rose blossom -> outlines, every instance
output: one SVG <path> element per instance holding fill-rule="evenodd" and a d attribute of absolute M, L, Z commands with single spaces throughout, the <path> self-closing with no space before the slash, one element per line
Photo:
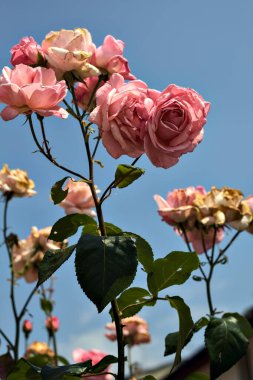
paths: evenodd
<path fill-rule="evenodd" d="M 4 68 L 0 77 L 0 103 L 5 103 L 7 105 L 0 114 L 4 120 L 10 120 L 21 114 L 30 115 L 33 111 L 42 116 L 50 116 L 54 115 L 65 119 L 69 113 L 57 105 L 66 95 L 67 90 L 65 81 L 57 82 L 54 71 L 51 69 L 40 67 L 33 68 L 23 64 L 19 64 L 12 70 L 7 67 Z"/>
<path fill-rule="evenodd" d="M 202 233 L 201 235 L 201 230 L 197 228 L 192 228 L 194 229 L 185 231 L 188 241 L 192 244 L 194 251 L 198 254 L 200 254 L 212 248 L 214 240 L 214 228 L 202 229 Z M 223 240 L 224 236 L 224 232 L 223 228 L 217 228 L 215 240 L 215 244 L 219 243 Z M 185 241 L 185 238 L 182 233 L 181 231 L 177 230 L 177 232 Z M 202 235 L 204 240 L 204 245 L 202 239 Z"/>
<path fill-rule="evenodd" d="M 98 47 L 95 52 L 95 56 L 94 60 L 96 66 L 107 71 L 110 75 L 116 73 L 121 74 L 125 79 L 130 80 L 137 79 L 131 73 L 128 65 L 128 61 L 123 57 L 123 50 L 125 45 L 123 41 L 117 40 L 112 36 L 108 34 L 105 38 L 102 46 Z"/>
<path fill-rule="evenodd" d="M 90 115 L 89 120 L 99 126 L 103 144 L 109 153 L 113 158 L 117 158 L 126 153 L 131 157 L 137 157 L 144 152 L 144 144 L 143 138 L 145 131 L 145 127 L 155 100 L 160 93 L 154 90 L 149 90 L 147 86 L 144 82 L 138 80 L 134 80 L 128 83 L 124 83 L 124 79 L 122 75 L 118 74 L 113 74 L 109 81 L 97 91 L 96 98 L 97 106 Z"/>
<path fill-rule="evenodd" d="M 42 43 L 42 47 L 49 67 L 53 68 L 59 80 L 63 77 L 64 73 L 72 71 L 77 75 L 83 78 L 90 76 L 100 75 L 100 71 L 96 67 L 89 63 L 92 55 L 95 51 L 95 46 L 92 42 L 91 36 L 88 30 L 80 28 L 77 28 L 73 30 L 62 30 L 55 32 L 53 31 L 48 34 Z"/>
<path fill-rule="evenodd" d="M 75 96 L 79 107 L 83 109 L 83 110 L 87 110 L 87 109 L 89 105 L 89 109 L 93 109 L 95 105 L 95 95 L 90 105 L 89 104 L 91 97 L 96 86 L 98 82 L 98 77 L 93 77 L 85 78 L 85 83 L 78 82 L 77 86 L 75 88 Z M 104 83 L 102 80 L 98 88 L 102 86 Z"/>
<path fill-rule="evenodd" d="M 6 163 L 0 171 L 0 190 L 4 195 L 8 196 L 8 194 L 17 197 L 30 197 L 36 194 L 36 191 L 33 190 L 35 186 L 34 182 L 29 178 L 27 172 L 19 169 L 15 169 L 11 170 Z"/>
<path fill-rule="evenodd" d="M 71 214 L 75 213 L 84 214 L 95 217 L 96 213 L 92 209 L 95 205 L 89 185 L 87 183 L 79 181 L 75 183 L 73 180 L 69 180 L 66 185 L 64 189 L 68 189 L 68 196 L 58 205 L 64 208 L 66 214 Z M 96 192 L 98 193 L 101 191 L 96 188 Z"/>
<path fill-rule="evenodd" d="M 144 139 L 144 143 L 145 151 L 152 163 L 158 167 L 169 168 L 177 163 L 181 155 L 193 151 L 196 145 L 200 143 L 203 137 L 203 127 L 206 122 L 206 117 L 210 107 L 210 103 L 204 101 L 198 93 L 191 89 L 182 88 L 172 84 L 165 89 L 156 100 L 155 104 L 150 113 L 149 119 L 147 123 L 147 132 Z"/>
<path fill-rule="evenodd" d="M 143 319 L 136 315 L 134 316 L 122 319 L 123 331 L 123 335 L 125 344 L 131 345 L 131 346 L 140 344 L 149 343 L 151 340 L 150 334 L 148 330 L 148 326 L 147 322 Z M 106 324 L 106 328 L 112 332 L 104 335 L 110 340 L 114 342 L 117 338 L 115 322 Z"/>
<path fill-rule="evenodd" d="M 94 349 L 87 351 L 81 348 L 76 348 L 72 353 L 72 355 L 74 362 L 79 363 L 84 362 L 91 359 L 93 367 L 95 365 L 103 359 L 107 354 L 104 353 L 98 350 Z M 110 379 L 110 375 L 107 374 L 105 375 L 86 377 L 85 375 L 85 379 L 92 380 L 105 380 Z M 109 371 L 110 366 L 109 366 L 102 372 L 106 372 Z"/>
<path fill-rule="evenodd" d="M 244 203 L 245 203 L 248 207 L 250 211 L 251 215 L 251 221 L 247 229 L 247 233 L 248 232 L 252 234 L 253 234 L 253 196 L 250 196 L 248 197 L 241 202 Z"/>
<path fill-rule="evenodd" d="M 195 222 L 197 215 L 197 210 L 192 203 L 198 198 L 202 198 L 206 194 L 206 190 L 202 186 L 192 187 L 192 186 L 185 189 L 176 189 L 168 193 L 166 200 L 158 195 L 154 195 L 154 198 L 158 206 L 158 212 L 162 219 L 164 221 L 170 225 L 174 226 L 180 223 L 184 223 L 186 222 L 192 224 Z"/>
<path fill-rule="evenodd" d="M 23 37 L 18 44 L 14 45 L 11 49 L 11 62 L 13 66 L 15 66 L 22 63 L 22 64 L 29 65 L 34 65 L 38 64 L 41 59 L 43 59 L 44 54 L 41 46 L 37 44 L 35 40 L 31 37 Z"/>
<path fill-rule="evenodd" d="M 41 342 L 35 341 L 28 346 L 25 353 L 24 358 L 28 360 L 34 356 L 40 355 L 47 356 L 50 362 L 50 359 L 54 358 L 55 354 L 54 353 L 48 346 L 45 342 Z"/>
<path fill-rule="evenodd" d="M 50 316 L 46 318 L 45 325 L 49 333 L 52 334 L 52 332 L 57 332 L 60 326 L 60 322 L 58 317 L 54 316 Z"/>
<path fill-rule="evenodd" d="M 49 237 L 51 231 L 51 227 L 47 227 L 40 230 L 36 227 L 32 227 L 31 232 L 27 239 L 19 240 L 18 243 L 13 245 L 11 249 L 12 253 L 14 274 L 16 278 L 24 277 L 28 283 L 36 281 L 38 278 L 38 265 L 42 260 L 46 251 L 49 250 L 56 250 L 63 247 L 65 243 L 52 242 L 52 240 L 48 240 L 48 235 Z"/>

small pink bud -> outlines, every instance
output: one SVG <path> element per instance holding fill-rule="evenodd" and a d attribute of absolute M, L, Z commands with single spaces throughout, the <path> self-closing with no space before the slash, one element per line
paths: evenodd
<path fill-rule="evenodd" d="M 54 332 L 57 332 L 59 328 L 60 323 L 58 317 L 54 316 L 51 316 L 47 318 L 45 322 L 45 325 L 47 329 L 50 334 Z"/>
<path fill-rule="evenodd" d="M 30 334 L 33 328 L 33 325 L 31 321 L 29 320 L 24 320 L 23 326 L 22 328 L 25 336 L 27 339 Z"/>

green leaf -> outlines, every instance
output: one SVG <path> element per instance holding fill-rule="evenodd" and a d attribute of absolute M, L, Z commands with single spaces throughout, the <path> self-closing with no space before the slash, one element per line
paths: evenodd
<path fill-rule="evenodd" d="M 71 255 L 77 246 L 75 244 L 64 249 L 54 250 L 48 250 L 45 254 L 42 261 L 39 265 L 38 272 L 38 280 L 37 287 L 44 283 L 47 279 L 49 279 L 54 272 L 67 260 L 68 260 Z"/>
<path fill-rule="evenodd" d="M 108 303 L 114 299 L 131 284 L 135 276 L 137 268 L 137 259 L 135 243 L 130 237 L 107 237 L 87 235 L 82 235 L 77 245 L 75 263 L 77 279 L 81 287 L 90 300 L 96 305 L 99 312 L 103 310 Z"/>
<path fill-rule="evenodd" d="M 102 372 L 107 369 L 107 367 L 111 364 L 117 363 L 118 362 L 118 358 L 112 355 L 106 355 L 102 360 L 92 367 L 89 371 L 89 373 L 98 373 Z"/>
<path fill-rule="evenodd" d="M 136 240 L 136 245 L 138 261 L 143 265 L 143 267 L 146 272 L 151 272 L 153 265 L 154 260 L 154 256 L 153 251 L 150 245 L 145 239 L 138 235 L 134 233 L 130 232 L 124 232 L 123 234 L 127 236 L 131 236 L 135 238 Z"/>
<path fill-rule="evenodd" d="M 91 360 L 89 360 L 82 363 L 79 363 L 65 366 L 55 367 L 48 365 L 44 366 L 41 371 L 42 379 L 45 380 L 58 380 L 62 379 L 64 375 L 79 376 L 84 375 L 84 374 L 89 372 L 89 371 L 92 366 L 92 364 Z"/>
<path fill-rule="evenodd" d="M 120 296 L 117 300 L 118 307 L 121 313 L 123 318 L 129 317 L 134 315 L 138 313 L 142 308 L 144 306 L 143 301 L 144 301 L 146 297 L 150 297 L 150 293 L 145 289 L 137 287 L 133 287 L 133 288 L 126 289 Z M 129 307 L 126 306 L 134 305 L 132 304 L 137 304 L 137 305 Z M 112 312 L 110 312 L 110 313 L 113 319 L 113 317 Z"/>
<path fill-rule="evenodd" d="M 58 220 L 53 226 L 50 234 L 48 238 L 54 241 L 61 242 L 67 238 L 75 234 L 80 226 L 89 225 L 96 225 L 96 224 L 95 220 L 91 217 L 87 215 L 81 214 L 70 214 Z"/>
<path fill-rule="evenodd" d="M 88 234 L 98 236 L 100 236 L 99 228 L 98 228 L 97 224 L 88 224 L 83 227 L 82 234 Z"/>
<path fill-rule="evenodd" d="M 41 298 L 40 301 L 40 305 L 42 310 L 47 314 L 52 312 L 53 310 L 53 304 L 51 300 L 45 298 Z"/>
<path fill-rule="evenodd" d="M 145 173 L 145 170 L 140 168 L 133 167 L 135 166 L 119 164 L 116 170 L 115 177 L 115 183 L 114 187 L 122 188 L 126 187 L 136 180 Z"/>
<path fill-rule="evenodd" d="M 71 178 L 68 176 L 66 177 L 65 177 L 61 180 L 56 182 L 51 189 L 51 197 L 54 203 L 54 204 L 58 204 L 64 200 L 67 197 L 68 193 L 68 189 L 64 190 L 62 190 L 62 187 L 65 181 L 69 178 Z"/>
<path fill-rule="evenodd" d="M 38 367 L 37 371 L 34 366 L 30 365 L 25 359 L 20 359 L 17 363 L 16 365 L 7 377 L 6 380 L 19 380 L 23 379 L 30 380 L 42 380 L 42 378 L 39 372 L 40 370 Z"/>
<path fill-rule="evenodd" d="M 198 372 L 194 372 L 196 373 L 193 373 L 186 378 L 186 380 L 208 380 L 210 379 L 208 375 L 203 373 Z"/>
<path fill-rule="evenodd" d="M 209 323 L 206 330 L 205 335 L 205 340 L 206 346 L 208 350 L 210 358 L 210 364 L 211 380 L 214 380 L 234 365 L 246 353 L 248 345 L 248 340 L 245 336 L 241 331 L 236 320 L 230 317 L 224 317 L 220 319 L 216 318 L 212 318 Z"/>
<path fill-rule="evenodd" d="M 123 231 L 118 227 L 110 223 L 106 222 L 104 224 L 106 231 L 106 235 L 109 236 L 113 236 L 122 235 L 122 233 Z"/>
<path fill-rule="evenodd" d="M 204 327 L 208 325 L 209 321 L 209 319 L 205 317 L 201 317 L 197 322 L 195 322 L 194 328 L 194 332 L 198 332 L 200 330 Z"/>
<path fill-rule="evenodd" d="M 161 290 L 173 285 L 178 285 L 184 283 L 190 276 L 192 271 L 196 270 L 199 266 L 199 260 L 196 253 L 182 252 L 172 252 L 163 259 L 158 259 L 153 263 L 152 270 L 148 275 L 148 286 L 150 291 L 155 295 Z"/>
<path fill-rule="evenodd" d="M 177 331 L 178 332 L 169 333 L 165 338 L 165 349 L 164 356 L 167 356 L 173 354 L 177 351 L 178 340 L 179 332 Z"/>
<path fill-rule="evenodd" d="M 184 346 L 189 342 L 191 338 L 193 333 L 194 323 L 191 316 L 190 308 L 187 306 L 182 298 L 177 296 L 173 296 L 175 297 L 167 297 L 169 302 L 172 307 L 176 309 L 178 314 L 179 320 L 179 328 L 177 346 L 176 352 L 176 356 L 174 362 L 173 367 L 179 364 L 181 360 L 181 352 Z"/>
<path fill-rule="evenodd" d="M 250 338 L 253 336 L 253 329 L 251 325 L 247 319 L 239 314 L 240 313 L 225 313 L 222 318 L 224 318 L 231 321 L 236 323 L 238 326 L 238 327 L 245 336 L 245 337 L 249 339 Z"/>
<path fill-rule="evenodd" d="M 138 380 L 155 380 L 157 379 L 153 376 L 151 375 L 147 375 L 143 377 Z"/>

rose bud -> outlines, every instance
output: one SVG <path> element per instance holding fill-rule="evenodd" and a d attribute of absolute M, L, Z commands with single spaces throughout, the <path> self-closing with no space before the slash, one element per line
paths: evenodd
<path fill-rule="evenodd" d="M 58 331 L 60 323 L 58 317 L 54 316 L 50 316 L 46 319 L 45 324 L 45 325 L 50 335 Z"/>

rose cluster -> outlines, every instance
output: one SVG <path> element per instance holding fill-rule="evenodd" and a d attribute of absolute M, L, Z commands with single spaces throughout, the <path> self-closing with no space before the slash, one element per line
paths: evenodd
<path fill-rule="evenodd" d="M 148 343 L 152 340 L 148 330 L 148 326 L 147 322 L 143 319 L 136 315 L 134 316 L 122 319 L 122 320 L 124 343 L 130 346 Z M 114 322 L 106 324 L 106 328 L 111 332 L 104 335 L 110 340 L 114 341 L 117 339 L 116 328 Z"/>
<path fill-rule="evenodd" d="M 62 243 L 55 242 L 51 240 L 48 240 L 48 235 L 49 237 L 51 231 L 51 227 L 47 227 L 39 230 L 37 227 L 32 227 L 30 235 L 26 239 L 18 240 L 12 244 L 11 248 L 14 274 L 16 278 L 24 277 L 25 280 L 29 283 L 37 281 L 38 277 L 38 268 L 39 264 L 42 260 L 46 251 L 49 250 L 56 250 L 66 245 L 66 242 Z"/>
<path fill-rule="evenodd" d="M 0 77 L 0 103 L 7 104 L 0 114 L 4 120 L 11 120 L 21 113 L 28 116 L 33 112 L 42 117 L 55 116 L 66 118 L 70 109 L 65 109 L 58 104 L 66 97 L 68 88 L 70 89 L 73 100 L 84 111 L 84 115 L 93 123 L 97 124 L 102 142 L 108 152 L 112 157 L 117 158 L 124 154 L 136 158 L 145 153 L 155 166 L 166 168 L 176 164 L 182 155 L 192 151 L 203 138 L 203 129 L 210 106 L 196 91 L 171 84 L 161 92 L 151 89 L 142 80 L 137 80 L 130 70 L 127 59 L 123 55 L 124 43 L 110 35 L 106 36 L 102 45 L 97 48 L 93 42 L 90 33 L 85 29 L 77 28 L 73 30 L 63 30 L 48 33 L 40 46 L 32 37 L 25 37 L 11 49 L 11 62 L 13 69 L 5 66 Z"/>
<path fill-rule="evenodd" d="M 219 189 L 213 186 L 208 193 L 201 185 L 196 187 L 189 187 L 185 189 L 177 189 L 168 193 L 166 200 L 156 194 L 154 198 L 158 206 L 158 212 L 164 221 L 170 225 L 186 240 L 191 243 L 194 249 L 198 253 L 202 253 L 213 247 L 214 239 L 217 244 L 224 238 L 224 227 L 231 227 L 239 231 L 247 231 L 253 234 L 253 196 L 244 198 L 243 193 L 239 190 L 226 187 Z"/>

